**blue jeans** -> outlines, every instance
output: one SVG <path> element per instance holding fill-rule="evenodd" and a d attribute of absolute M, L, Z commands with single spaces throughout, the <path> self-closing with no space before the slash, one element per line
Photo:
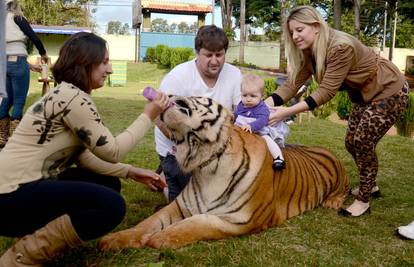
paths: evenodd
<path fill-rule="evenodd" d="M 173 201 L 181 192 L 188 183 L 190 179 L 190 175 L 183 172 L 180 168 L 176 159 L 174 155 L 168 154 L 164 157 L 160 156 L 160 160 L 161 160 L 160 164 L 166 178 L 168 186 L 168 195 L 169 201 Z"/>
<path fill-rule="evenodd" d="M 30 72 L 29 65 L 27 61 L 27 57 L 23 56 L 18 56 L 17 62 L 11 61 L 7 61 L 6 91 L 8 96 L 2 100 L 0 107 L 0 119 L 7 117 L 11 117 L 11 119 L 21 119 L 23 113 L 23 109 L 25 104 L 30 82 Z M 12 106 L 13 108 L 11 115 L 8 113 Z"/>

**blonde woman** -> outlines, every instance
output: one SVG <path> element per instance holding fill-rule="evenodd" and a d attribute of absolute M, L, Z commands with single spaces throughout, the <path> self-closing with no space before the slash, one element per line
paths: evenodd
<path fill-rule="evenodd" d="M 280 107 L 274 108 L 277 112 L 272 113 L 269 122 L 273 123 L 303 111 L 312 110 L 332 99 L 339 90 L 346 90 L 353 104 L 349 117 L 345 141 L 346 148 L 353 157 L 358 168 L 360 179 L 360 186 L 355 201 L 348 207 L 340 211 L 340 215 L 356 217 L 370 211 L 369 200 L 372 193 L 379 194 L 379 189 L 376 184 L 376 177 L 378 169 L 378 161 L 375 151 L 376 145 L 403 112 L 408 99 L 408 86 L 402 74 L 392 62 L 380 57 L 371 49 L 367 47 L 351 35 L 330 28 L 317 10 L 310 6 L 300 6 L 291 10 L 284 28 L 286 43 L 291 71 L 289 78 L 266 102 L 269 106 L 280 106 L 294 96 L 298 90 L 312 74 L 319 85 L 318 89 L 302 101 L 290 107 Z"/>
<path fill-rule="evenodd" d="M 7 13 L 5 22 L 6 28 L 6 44 L 7 66 L 6 88 L 7 96 L 2 101 L 0 107 L 0 148 L 4 147 L 9 137 L 19 123 L 22 116 L 30 81 L 30 70 L 39 71 L 35 65 L 30 66 L 27 61 L 27 40 L 30 39 L 38 50 L 44 62 L 48 62 L 45 48 L 40 40 L 34 32 L 29 23 L 25 18 L 17 0 L 5 0 Z"/>

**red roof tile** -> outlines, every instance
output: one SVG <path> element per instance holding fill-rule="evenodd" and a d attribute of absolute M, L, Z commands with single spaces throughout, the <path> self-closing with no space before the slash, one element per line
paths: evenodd
<path fill-rule="evenodd" d="M 146 0 L 148 1 L 142 0 L 142 5 L 143 9 L 147 9 L 153 12 L 165 12 L 163 13 L 170 12 L 185 13 L 189 14 L 194 13 L 209 13 L 213 10 L 212 9 L 211 5 L 203 4 L 178 3 L 174 2 L 164 1 L 152 1 Z"/>

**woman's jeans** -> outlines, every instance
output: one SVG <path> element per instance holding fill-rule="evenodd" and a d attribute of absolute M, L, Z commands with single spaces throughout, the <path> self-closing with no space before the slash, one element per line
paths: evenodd
<path fill-rule="evenodd" d="M 30 79 L 30 73 L 29 66 L 26 56 L 7 56 L 7 68 L 6 85 L 7 97 L 2 100 L 0 107 L 0 119 L 7 117 L 11 117 L 11 119 L 21 119 L 27 95 L 29 89 Z M 8 114 L 11 107 L 13 107 L 12 113 Z"/>
<path fill-rule="evenodd" d="M 97 238 L 113 230 L 123 219 L 125 215 L 125 204 L 124 200 L 120 194 L 121 184 L 119 178 L 101 175 L 84 169 L 76 168 L 71 168 L 60 174 L 56 180 L 49 180 L 43 179 L 21 185 L 16 191 L 5 194 L 0 194 L 0 236 L 15 237 L 20 237 L 32 233 L 54 219 L 66 214 L 70 217 L 72 224 L 80 238 L 85 241 Z"/>

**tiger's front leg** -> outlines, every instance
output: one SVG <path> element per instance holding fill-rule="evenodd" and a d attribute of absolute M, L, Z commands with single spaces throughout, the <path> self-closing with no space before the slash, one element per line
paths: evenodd
<path fill-rule="evenodd" d="M 124 248 L 139 248 L 145 245 L 150 237 L 155 233 L 160 231 L 169 225 L 176 222 L 184 219 L 181 214 L 177 205 L 175 201 L 157 212 L 134 227 L 121 231 L 109 234 L 105 236 L 99 241 L 98 248 L 101 250 L 118 250 Z"/>
<path fill-rule="evenodd" d="M 247 228 L 239 225 L 233 224 L 214 215 L 200 214 L 185 219 L 169 226 L 164 230 L 158 232 L 151 236 L 147 243 L 148 246 L 155 248 L 178 248 L 200 240 L 216 240 L 239 235 L 249 232 Z"/>

